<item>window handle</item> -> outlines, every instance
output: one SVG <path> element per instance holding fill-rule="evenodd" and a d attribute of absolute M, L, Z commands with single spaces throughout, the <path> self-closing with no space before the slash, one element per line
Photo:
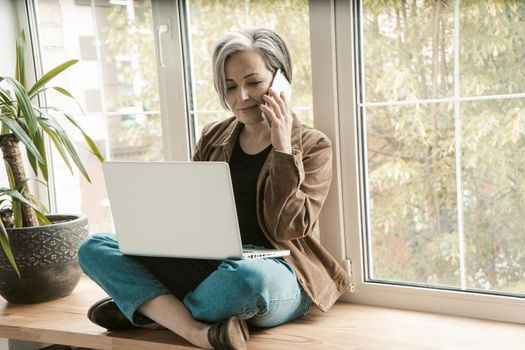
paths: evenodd
<path fill-rule="evenodd" d="M 169 32 L 169 27 L 167 24 L 163 24 L 158 26 L 157 31 L 157 35 L 158 47 L 159 53 L 158 51 L 159 62 L 162 68 L 165 68 L 166 66 L 164 62 L 163 52 L 162 41 L 162 35 Z"/>

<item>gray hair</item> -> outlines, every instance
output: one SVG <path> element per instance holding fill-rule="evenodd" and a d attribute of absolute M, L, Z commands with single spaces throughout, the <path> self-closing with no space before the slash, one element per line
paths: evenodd
<path fill-rule="evenodd" d="M 259 29 L 242 30 L 236 31 L 226 35 L 216 43 L 213 54 L 213 75 L 214 85 L 222 105 L 226 110 L 230 109 L 226 101 L 225 62 L 231 55 L 243 52 L 247 50 L 254 49 L 261 53 L 268 69 L 274 74 L 277 69 L 281 69 L 288 81 L 292 82 L 292 68 L 291 61 L 288 49 L 284 41 L 278 34 L 273 31 L 268 29 L 258 28 Z"/>

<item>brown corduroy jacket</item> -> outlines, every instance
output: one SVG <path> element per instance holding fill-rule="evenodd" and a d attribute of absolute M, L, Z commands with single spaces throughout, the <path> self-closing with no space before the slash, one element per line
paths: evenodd
<path fill-rule="evenodd" d="M 334 258 L 311 235 L 316 226 L 320 212 L 328 192 L 332 175 L 332 153 L 330 140 L 321 132 L 301 124 L 298 119 L 294 118 L 292 129 L 292 155 L 272 150 L 262 168 L 257 183 L 257 217 L 263 232 L 276 249 L 289 249 L 291 254 L 285 258 L 294 268 L 299 282 L 312 301 L 323 311 L 328 311 L 338 298 L 351 284 L 350 277 Z M 196 148 L 193 161 L 222 161 L 229 162 L 233 148 L 238 138 L 242 125 L 234 116 L 227 119 L 206 125 Z"/>

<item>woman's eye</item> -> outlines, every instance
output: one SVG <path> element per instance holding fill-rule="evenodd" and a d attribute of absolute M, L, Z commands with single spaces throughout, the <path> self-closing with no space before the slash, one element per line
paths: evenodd
<path fill-rule="evenodd" d="M 232 90 L 236 88 L 236 86 L 228 86 L 226 87 L 227 91 L 228 91 Z"/>
<path fill-rule="evenodd" d="M 250 82 L 247 84 L 252 85 L 260 85 L 258 84 L 262 83 L 262 81 L 253 81 L 255 82 Z"/>

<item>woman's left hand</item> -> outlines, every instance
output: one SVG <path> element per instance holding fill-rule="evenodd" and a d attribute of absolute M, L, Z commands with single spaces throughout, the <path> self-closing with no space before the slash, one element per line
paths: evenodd
<path fill-rule="evenodd" d="M 268 94 L 263 95 L 263 99 L 267 103 L 260 106 L 262 110 L 270 122 L 271 132 L 271 141 L 274 149 L 281 152 L 292 154 L 291 138 L 291 134 L 294 114 L 291 110 L 284 94 L 279 95 L 270 87 Z"/>

